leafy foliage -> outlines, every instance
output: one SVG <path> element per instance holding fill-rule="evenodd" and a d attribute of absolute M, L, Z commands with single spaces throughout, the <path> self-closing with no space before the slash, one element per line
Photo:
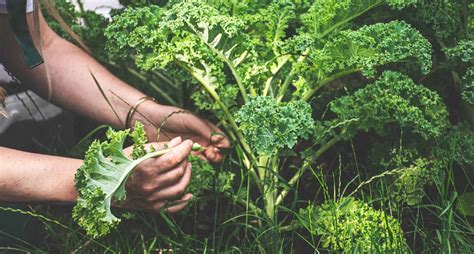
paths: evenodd
<path fill-rule="evenodd" d="M 470 40 L 462 40 L 454 47 L 445 49 L 446 54 L 451 58 L 457 58 L 461 61 L 465 63 L 473 62 L 474 58 L 474 41 Z"/>
<path fill-rule="evenodd" d="M 467 71 L 462 80 L 461 96 L 464 101 L 470 104 L 474 104 L 474 67 L 470 67 Z"/>
<path fill-rule="evenodd" d="M 356 200 L 350 197 L 341 199 L 336 202 L 327 202 L 318 207 L 314 207 L 311 203 L 307 208 L 300 210 L 299 215 L 301 221 L 303 221 L 304 227 L 314 236 L 320 237 L 323 247 L 333 251 L 341 251 L 344 253 L 353 253 L 357 252 L 366 253 L 408 253 L 405 240 L 400 225 L 396 219 L 382 211 L 377 211 L 362 201 Z"/>
<path fill-rule="evenodd" d="M 342 31 L 328 41 L 320 51 L 315 51 L 311 56 L 312 61 L 315 65 L 317 70 L 323 72 L 322 77 L 329 77 L 340 72 L 352 70 L 361 70 L 366 76 L 373 77 L 375 74 L 375 67 L 386 64 L 402 61 L 415 60 L 420 66 L 422 72 L 426 74 L 431 69 L 431 45 L 419 32 L 408 24 L 402 21 L 394 21 L 387 23 L 380 23 L 366 26 L 354 31 L 350 30 Z"/>
<path fill-rule="evenodd" d="M 442 170 L 443 165 L 436 161 L 431 161 L 421 158 L 417 158 L 412 165 L 402 168 L 395 182 L 392 195 L 400 202 L 405 202 L 409 205 L 415 205 L 420 203 L 422 199 L 426 194 L 425 189 L 425 185 L 431 185 L 439 179 L 443 179 Z"/>
<path fill-rule="evenodd" d="M 344 126 L 347 130 L 347 135 L 352 135 L 359 130 L 367 131 L 372 130 L 382 135 L 388 131 L 388 127 L 394 123 L 398 125 L 403 129 L 418 134 L 426 139 L 436 138 L 442 135 L 449 124 L 448 119 L 448 112 L 440 97 L 434 92 L 420 85 L 416 85 L 409 77 L 397 72 L 385 71 L 380 78 L 376 82 L 356 91 L 353 95 L 344 96 L 331 102 L 330 109 L 338 116 L 334 123 L 343 123 L 353 119 Z"/>
<path fill-rule="evenodd" d="M 296 143 L 299 138 L 308 138 L 312 132 L 314 121 L 311 115 L 311 109 L 310 105 L 303 101 L 293 101 L 285 104 L 279 103 L 274 99 L 270 97 L 257 97 L 252 99 L 239 110 L 236 117 L 237 122 L 240 123 L 240 127 L 246 138 L 250 143 L 253 149 L 262 155 L 273 155 L 283 148 L 292 148 Z"/>
<path fill-rule="evenodd" d="M 434 35 L 439 38 L 444 39 L 452 39 L 459 33 L 462 28 L 462 16 L 458 14 L 462 11 L 463 6 L 462 1 L 456 0 L 444 1 L 446 0 L 432 0 L 428 1 L 417 1 L 417 7 L 415 14 L 418 20 L 430 26 L 431 30 L 434 31 Z"/>
<path fill-rule="evenodd" d="M 137 122 L 134 129 L 131 134 L 129 129 L 121 131 L 115 131 L 110 128 L 107 132 L 107 140 L 103 142 L 96 140 L 92 143 L 86 153 L 83 165 L 77 170 L 75 178 L 75 184 L 79 197 L 73 211 L 73 217 L 78 223 L 91 237 L 100 237 L 107 234 L 119 224 L 120 220 L 111 211 L 112 202 L 116 202 L 120 203 L 126 199 L 125 183 L 136 167 L 142 162 L 150 158 L 159 156 L 167 153 L 170 149 L 164 149 L 157 151 L 147 152 L 144 147 L 147 138 L 142 124 Z M 123 151 L 125 139 L 130 136 L 135 141 L 130 159 Z"/>
<path fill-rule="evenodd" d="M 108 140 L 103 142 L 95 141 L 93 142 L 86 153 L 83 165 L 79 168 L 76 174 L 75 183 L 79 195 L 73 214 L 74 219 L 86 230 L 88 234 L 94 237 L 100 237 L 110 232 L 110 230 L 117 226 L 120 220 L 112 214 L 111 209 L 112 201 L 122 201 L 126 199 L 125 183 L 128 177 L 133 171 L 133 169 L 144 159 L 135 160 L 129 159 L 123 152 L 123 147 L 125 139 L 129 134 L 129 130 L 121 131 L 114 131 L 110 128 L 107 133 Z M 131 136 L 144 136 L 143 128 L 137 128 Z M 139 150 L 143 149 L 139 146 Z"/>
<path fill-rule="evenodd" d="M 206 191 L 210 191 L 215 189 L 218 192 L 224 193 L 223 192 L 231 190 L 234 177 L 234 175 L 232 172 L 218 171 L 214 168 L 207 162 L 200 158 L 196 156 L 190 156 L 188 161 L 192 164 L 193 176 L 187 190 L 187 191 L 195 196 L 200 196 Z"/>
<path fill-rule="evenodd" d="M 318 0 L 313 2 L 313 3 L 306 13 L 303 14 L 301 19 L 307 32 L 320 38 L 322 38 L 334 30 L 344 28 L 344 25 L 349 25 L 348 20 L 351 20 L 379 6 L 386 4 L 393 8 L 398 8 L 400 9 L 412 5 L 418 1 L 414 0 L 366 0 L 358 1 L 344 0 L 340 1 L 334 0 Z"/>
<path fill-rule="evenodd" d="M 472 192 L 473 143 L 472 126 L 472 30 L 474 5 L 465 0 L 372 0 L 260 1 L 190 0 L 141 0 L 123 2 L 128 8 L 117 11 L 105 34 L 108 40 L 107 52 L 97 47 L 113 65 L 124 65 L 117 73 L 126 77 L 138 74 L 140 87 L 171 87 L 167 101 L 173 102 L 176 94 L 195 102 L 182 104 L 210 117 L 232 139 L 232 148 L 219 168 L 226 168 L 226 172 L 215 170 L 203 161 L 193 159 L 193 181 L 189 188 L 204 200 L 193 216 L 185 215 L 167 219 L 145 235 L 156 222 L 152 215 L 135 227 L 141 238 L 136 246 L 150 246 L 150 250 L 156 249 L 155 243 L 183 252 L 207 251 L 212 248 L 219 252 L 238 251 L 246 253 L 263 252 L 277 253 L 293 251 L 296 245 L 304 253 L 323 251 L 388 253 L 399 252 L 449 252 L 472 253 L 472 227 L 453 205 L 461 192 Z M 366 204 L 344 195 L 351 192 L 351 196 L 377 200 L 381 211 L 374 210 Z M 308 201 L 326 203 L 319 207 L 308 206 L 296 218 L 294 212 Z M 407 248 L 398 223 L 389 213 L 402 221 L 411 251 Z M 135 158 L 148 153 L 137 148 Z M 108 241 L 123 246 L 128 244 L 113 239 Z M 134 142 L 139 147 L 144 141 L 135 137 Z M 308 231 L 294 231 L 302 225 Z M 118 238 L 131 235 L 128 231 Z"/>

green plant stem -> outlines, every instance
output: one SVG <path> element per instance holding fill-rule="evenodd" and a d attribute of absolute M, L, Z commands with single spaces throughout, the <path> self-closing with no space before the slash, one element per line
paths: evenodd
<path fill-rule="evenodd" d="M 319 89 L 333 81 L 348 75 L 360 71 L 357 69 L 353 69 L 345 71 L 336 74 L 330 77 L 328 77 L 322 80 L 313 88 L 307 91 L 303 96 L 303 100 L 305 101 L 309 101 L 312 97 Z"/>
<path fill-rule="evenodd" d="M 292 69 L 287 77 L 284 82 L 278 94 L 277 99 L 278 102 L 281 102 L 288 88 L 296 73 L 294 68 L 292 68 Z M 310 48 L 307 48 L 298 58 L 296 62 L 299 63 L 303 62 L 306 58 L 310 52 Z"/>
<path fill-rule="evenodd" d="M 274 185 L 273 187 L 274 182 L 273 180 L 275 172 L 268 174 L 267 173 L 268 170 L 272 170 L 271 159 L 273 159 L 269 156 L 265 155 L 266 156 L 260 156 L 258 162 L 259 174 L 260 180 L 263 184 L 263 193 L 264 199 L 265 211 L 268 217 L 272 219 L 274 218 L 274 201 L 275 197 L 274 192 Z M 272 178 L 271 180 L 267 178 Z"/>
<path fill-rule="evenodd" d="M 275 206 L 279 205 L 285 198 L 288 194 L 290 189 L 298 182 L 300 178 L 303 174 L 316 159 L 318 158 L 326 151 L 340 140 L 340 138 L 336 137 L 334 137 L 321 147 L 321 148 L 317 150 L 313 159 L 304 163 L 303 165 L 290 180 L 287 187 L 281 191 L 277 198 L 275 202 Z"/>
<path fill-rule="evenodd" d="M 264 214 L 264 211 L 260 208 L 255 205 L 250 199 L 248 200 L 244 200 L 240 198 L 239 198 L 235 195 L 230 194 L 232 193 L 225 192 L 224 195 L 225 196 L 231 199 L 232 201 L 237 203 L 247 208 L 255 214 L 258 215 L 260 214 Z"/>
<path fill-rule="evenodd" d="M 201 76 L 183 63 L 177 61 L 177 64 L 189 72 L 206 90 L 214 99 L 218 104 L 223 111 L 232 128 L 231 128 L 236 136 L 238 143 L 240 143 L 244 151 L 247 155 L 251 163 L 248 166 L 248 168 L 251 172 L 251 174 L 254 179 L 255 183 L 259 186 L 260 190 L 262 190 L 259 184 L 259 180 L 253 165 L 258 165 L 250 147 L 247 143 L 228 108 L 222 103 L 219 96 L 213 88 L 204 80 L 202 76 Z"/>
<path fill-rule="evenodd" d="M 283 55 L 283 60 L 279 62 L 277 66 L 272 71 L 271 69 L 272 74 L 273 75 L 266 80 L 264 89 L 262 94 L 263 96 L 267 96 L 271 86 L 273 80 L 275 76 L 276 75 L 277 75 L 283 66 L 288 62 L 291 57 L 291 55 L 285 55 L 284 57 Z"/>
<path fill-rule="evenodd" d="M 280 227 L 279 230 L 279 231 L 283 233 L 284 232 L 291 232 L 295 230 L 299 229 L 303 226 L 297 221 L 295 220 L 293 221 L 289 224 L 290 225 Z"/>
<path fill-rule="evenodd" d="M 325 37 L 329 34 L 334 30 L 340 27 L 354 19 L 358 17 L 376 7 L 383 3 L 380 1 L 376 3 L 367 7 L 367 8 L 359 12 L 357 12 L 343 20 L 335 24 L 326 30 L 317 37 L 320 39 L 321 39 Z"/>
<path fill-rule="evenodd" d="M 173 105 L 178 105 L 176 101 L 172 98 L 155 83 L 144 76 L 138 72 L 130 68 L 126 68 L 127 71 L 131 74 L 144 82 L 148 83 L 158 94 L 170 104 Z"/>

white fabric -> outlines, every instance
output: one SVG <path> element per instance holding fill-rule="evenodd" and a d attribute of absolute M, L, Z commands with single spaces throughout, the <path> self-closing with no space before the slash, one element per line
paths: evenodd
<path fill-rule="evenodd" d="M 7 11 L 6 0 L 0 0 L 0 14 L 7 14 Z M 34 7 L 34 0 L 27 0 L 27 5 L 26 12 L 29 13 L 33 11 Z"/>

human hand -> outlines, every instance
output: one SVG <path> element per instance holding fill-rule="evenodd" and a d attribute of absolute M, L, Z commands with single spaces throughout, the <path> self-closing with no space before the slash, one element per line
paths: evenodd
<path fill-rule="evenodd" d="M 154 211 L 158 211 L 169 204 L 169 202 L 176 202 L 176 205 L 168 206 L 165 210 L 172 213 L 178 212 L 186 206 L 189 200 L 193 197 L 192 194 L 185 194 L 185 190 L 189 183 L 191 178 L 191 165 L 188 161 L 188 156 L 192 150 L 193 141 L 189 140 L 182 140 L 180 136 L 172 140 L 168 143 L 153 143 L 147 144 L 148 147 L 152 145 L 158 149 L 162 149 L 168 147 L 171 151 L 159 157 L 146 160 L 137 167 L 127 181 L 126 185 L 127 195 L 127 199 L 119 206 L 136 210 Z M 125 151 L 132 152 L 129 147 Z"/>
<path fill-rule="evenodd" d="M 154 112 L 151 119 L 157 126 L 145 124 L 150 141 L 156 141 L 154 140 L 164 141 L 179 136 L 183 137 L 185 139 L 190 139 L 195 142 L 206 148 L 204 151 L 199 152 L 206 159 L 212 162 L 218 162 L 222 160 L 222 150 L 230 148 L 230 144 L 229 140 L 219 128 L 207 121 L 203 120 L 191 113 L 182 109 L 176 107 L 154 104 L 155 110 L 147 112 Z"/>

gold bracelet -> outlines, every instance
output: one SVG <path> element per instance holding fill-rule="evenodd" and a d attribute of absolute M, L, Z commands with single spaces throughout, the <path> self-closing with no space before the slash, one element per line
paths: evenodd
<path fill-rule="evenodd" d="M 148 100 L 150 100 L 154 102 L 156 102 L 155 98 L 147 96 L 140 98 L 128 112 L 125 123 L 125 128 L 130 128 L 130 121 L 133 115 L 136 111 L 139 106 L 139 105 Z"/>

